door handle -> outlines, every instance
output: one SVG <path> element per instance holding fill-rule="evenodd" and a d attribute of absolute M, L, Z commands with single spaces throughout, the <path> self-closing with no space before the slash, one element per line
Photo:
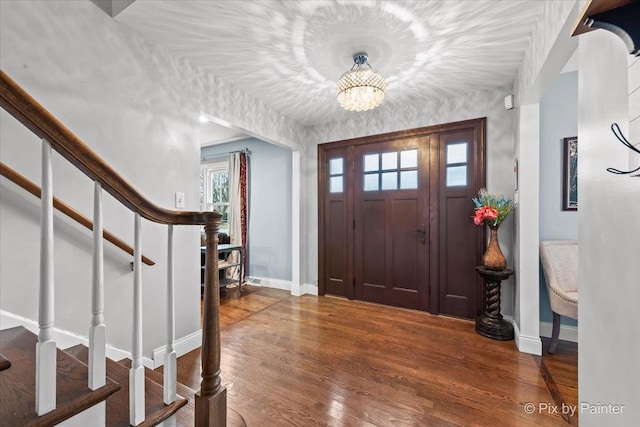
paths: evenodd
<path fill-rule="evenodd" d="M 426 230 L 424 225 L 423 224 L 420 228 L 416 229 L 415 230 L 416 235 L 420 238 L 422 244 L 425 245 L 426 243 Z"/>

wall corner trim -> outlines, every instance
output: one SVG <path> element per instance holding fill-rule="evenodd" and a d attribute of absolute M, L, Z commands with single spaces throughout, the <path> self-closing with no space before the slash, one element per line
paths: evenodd
<path fill-rule="evenodd" d="M 515 342 L 517 347 L 520 352 L 527 353 L 535 355 L 542 355 L 542 342 L 540 337 L 522 335 L 516 322 L 512 320 L 512 322 L 514 329 L 514 336 Z"/>

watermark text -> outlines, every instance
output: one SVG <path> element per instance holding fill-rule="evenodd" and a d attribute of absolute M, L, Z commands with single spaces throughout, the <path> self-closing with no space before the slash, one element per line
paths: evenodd
<path fill-rule="evenodd" d="M 610 415 L 614 415 L 623 414 L 625 406 L 624 404 L 610 403 L 599 403 L 580 402 L 579 405 L 570 405 L 563 403 L 559 405 L 549 402 L 541 402 L 537 403 L 531 402 L 526 402 L 523 407 L 525 413 L 530 414 L 536 413 L 541 414 L 545 413 L 571 416 L 585 414 Z"/>

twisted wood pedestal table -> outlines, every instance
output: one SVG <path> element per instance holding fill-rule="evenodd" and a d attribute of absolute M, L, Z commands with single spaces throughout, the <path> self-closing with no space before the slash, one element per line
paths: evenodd
<path fill-rule="evenodd" d="M 508 269 L 497 271 L 487 269 L 481 266 L 477 266 L 476 269 L 486 284 L 485 300 L 486 304 L 486 308 L 484 314 L 477 317 L 475 329 L 477 333 L 486 337 L 498 340 L 512 340 L 514 337 L 514 332 L 512 324 L 504 320 L 500 312 L 501 296 L 500 289 L 501 285 L 501 281 L 508 279 L 514 272 Z"/>

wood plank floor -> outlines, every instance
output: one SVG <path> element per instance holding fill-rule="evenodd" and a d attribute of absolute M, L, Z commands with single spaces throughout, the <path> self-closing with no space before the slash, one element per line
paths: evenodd
<path fill-rule="evenodd" d="M 561 342 L 555 355 L 538 358 L 518 352 L 513 341 L 504 342 L 487 339 L 476 334 L 472 322 L 431 315 L 427 313 L 329 297 L 291 297 L 288 291 L 246 286 L 245 295 L 239 298 L 236 289 L 223 290 L 221 303 L 222 355 L 222 377 L 228 391 L 228 404 L 243 416 L 249 426 L 380 426 L 560 426 L 575 425 L 578 421 L 539 409 L 541 403 L 556 404 L 543 376 L 556 385 L 555 397 L 573 405 L 577 404 L 577 347 Z M 178 360 L 178 381 L 197 390 L 200 380 L 199 351 L 195 350 Z M 530 402 L 536 406 L 533 414 L 525 413 L 525 404 Z"/>

